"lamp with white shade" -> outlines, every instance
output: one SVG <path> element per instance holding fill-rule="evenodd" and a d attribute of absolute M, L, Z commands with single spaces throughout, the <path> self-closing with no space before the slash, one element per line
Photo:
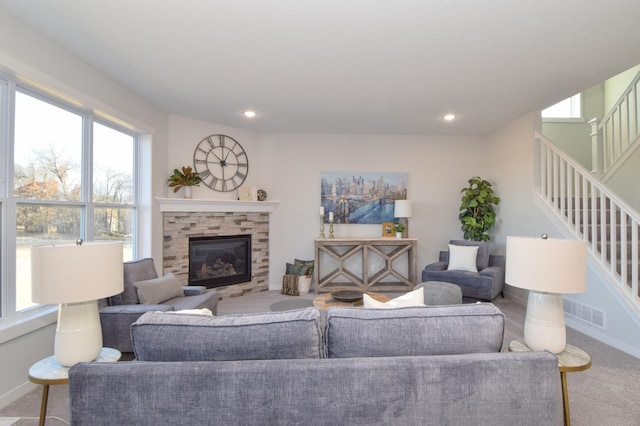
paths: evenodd
<path fill-rule="evenodd" d="M 62 244 L 35 246 L 31 248 L 31 264 L 32 300 L 37 303 L 50 304 L 59 304 L 58 319 L 55 339 L 54 354 L 57 361 L 64 366 L 71 366 L 79 362 L 87 362 L 95 360 L 102 348 L 102 334 L 97 300 L 123 292 L 123 242 L 92 242 L 83 244 L 81 239 L 75 244 Z"/>
<path fill-rule="evenodd" d="M 412 217 L 412 211 L 411 204 L 409 200 L 395 200 L 394 207 L 394 217 L 398 219 L 398 223 L 404 226 L 404 230 L 402 234 L 403 238 L 408 237 L 408 218 Z"/>
<path fill-rule="evenodd" d="M 547 239 L 544 234 L 542 238 L 514 237 L 508 235 L 506 245 L 506 263 L 505 282 L 512 286 L 529 290 L 524 329 L 525 344 L 534 350 L 547 350 L 557 354 L 563 351 L 566 345 L 566 330 L 564 316 L 562 294 L 583 293 L 586 289 L 586 274 L 587 242 L 578 240 Z"/>

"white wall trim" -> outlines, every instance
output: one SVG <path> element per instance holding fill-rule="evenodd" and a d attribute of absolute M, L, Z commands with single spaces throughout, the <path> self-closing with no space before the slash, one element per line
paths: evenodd
<path fill-rule="evenodd" d="M 265 212 L 269 213 L 274 212 L 280 201 L 260 201 L 256 202 L 250 201 L 223 200 L 203 199 L 165 198 L 164 198 L 155 197 L 161 212 L 217 212 L 221 213 L 228 212 Z"/>

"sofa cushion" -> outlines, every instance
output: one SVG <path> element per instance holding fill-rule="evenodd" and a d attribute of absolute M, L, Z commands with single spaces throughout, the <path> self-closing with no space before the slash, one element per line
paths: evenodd
<path fill-rule="evenodd" d="M 320 310 L 316 308 L 306 308 L 291 311 L 209 317 L 201 315 L 175 315 L 151 312 L 140 317 L 131 327 L 131 333 L 136 359 L 146 361 L 204 361 L 315 358 L 324 357 L 323 337 Z"/>
<path fill-rule="evenodd" d="M 505 315 L 491 303 L 478 304 L 435 307 L 414 307 L 385 310 L 381 309 L 364 309 L 332 308 L 328 310 L 326 334 L 328 357 L 332 358 L 347 357 L 373 357 L 396 356 L 435 355 L 499 352 L 502 347 L 505 324 Z"/>
<path fill-rule="evenodd" d="M 165 276 L 148 280 L 134 282 L 134 286 L 137 290 L 138 298 L 141 304 L 158 304 L 173 298 L 184 296 L 184 291 L 181 284 L 173 274 L 169 273 L 165 275 Z"/>

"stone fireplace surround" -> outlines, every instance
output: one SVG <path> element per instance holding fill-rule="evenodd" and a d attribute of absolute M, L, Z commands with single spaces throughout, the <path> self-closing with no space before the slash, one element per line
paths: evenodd
<path fill-rule="evenodd" d="M 156 198 L 163 216 L 163 273 L 173 273 L 184 286 L 188 284 L 189 237 L 248 234 L 252 235 L 252 251 L 251 255 L 252 269 L 251 281 L 215 288 L 221 299 L 241 296 L 244 294 L 269 290 L 269 217 L 279 203 L 274 201 L 257 202 L 243 201 L 168 198 Z"/>

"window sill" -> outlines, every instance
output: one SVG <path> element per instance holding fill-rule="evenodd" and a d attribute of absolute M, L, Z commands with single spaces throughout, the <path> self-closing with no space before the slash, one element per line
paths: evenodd
<path fill-rule="evenodd" d="M 542 123 L 564 123 L 583 124 L 587 121 L 583 118 L 543 118 L 541 119 Z"/>
<path fill-rule="evenodd" d="M 6 318 L 0 319 L 0 344 L 4 343 L 22 336 L 44 327 L 54 324 L 57 320 L 58 305 L 45 305 L 31 309 L 27 311 L 18 313 Z"/>

